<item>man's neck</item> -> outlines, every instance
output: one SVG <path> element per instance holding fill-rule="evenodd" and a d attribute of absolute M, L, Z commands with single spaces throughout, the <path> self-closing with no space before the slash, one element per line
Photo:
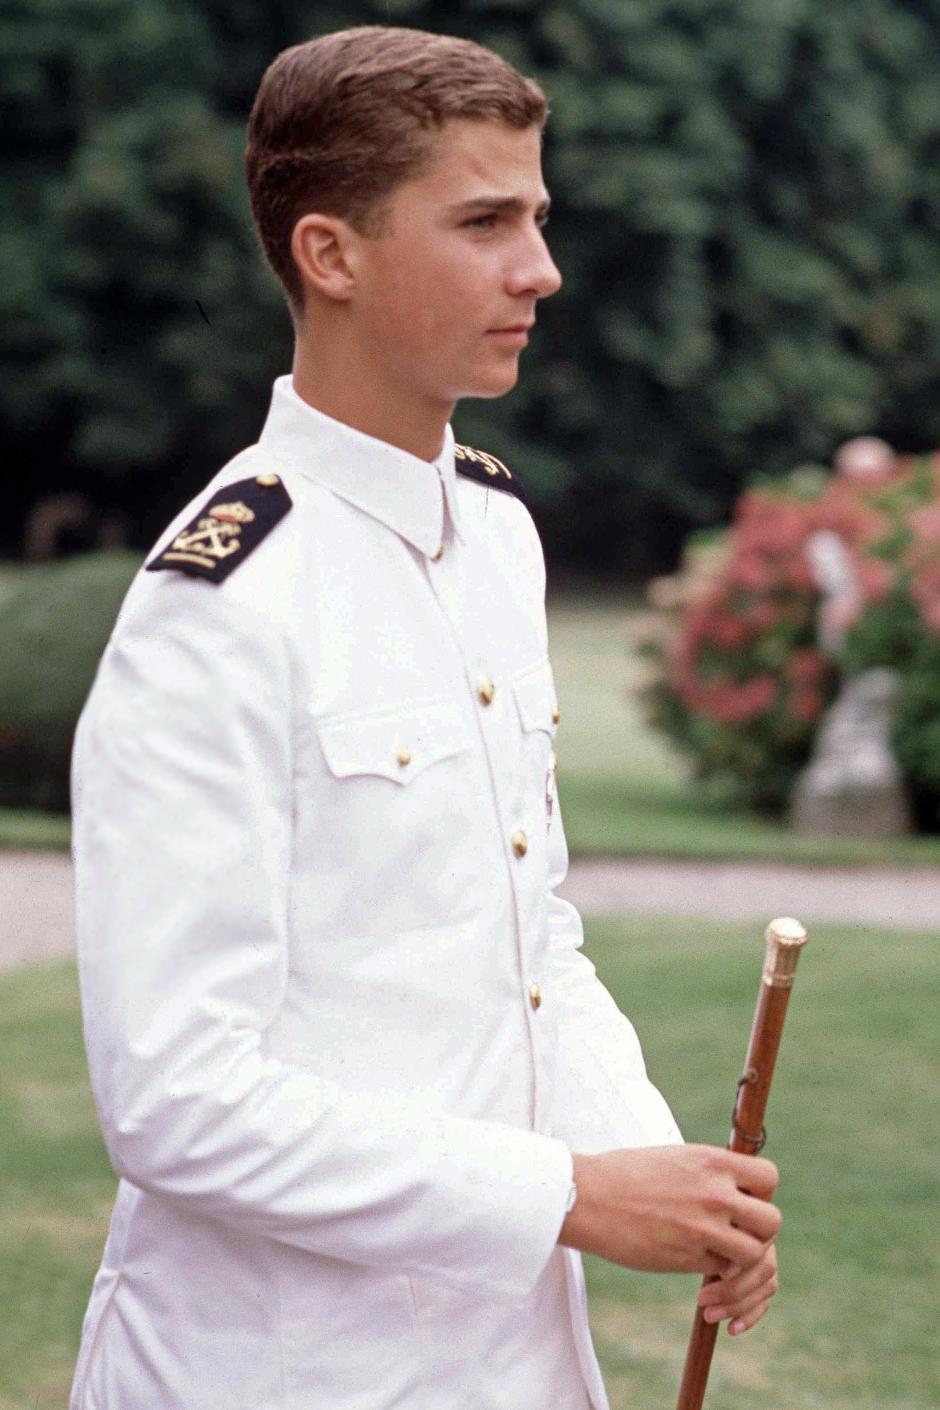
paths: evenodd
<path fill-rule="evenodd" d="M 445 404 L 423 397 L 411 387 L 388 385 L 388 378 L 374 375 L 336 350 L 328 357 L 319 354 L 298 337 L 295 347 L 292 375 L 294 389 L 305 402 L 334 419 L 427 461 L 433 461 L 441 450 L 445 429 L 453 411 L 453 404 Z"/>

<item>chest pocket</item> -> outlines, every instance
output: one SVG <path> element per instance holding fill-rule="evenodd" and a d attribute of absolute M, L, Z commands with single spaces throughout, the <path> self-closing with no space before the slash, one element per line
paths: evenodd
<path fill-rule="evenodd" d="M 317 724 L 318 737 L 328 768 L 336 778 L 364 775 L 379 776 L 401 786 L 407 786 L 435 763 L 470 749 L 470 740 L 467 726 L 456 702 L 448 700 L 430 700 L 376 711 L 321 718 Z"/>
<path fill-rule="evenodd" d="M 557 699 L 550 662 L 546 658 L 532 666 L 526 668 L 512 678 L 512 687 L 523 731 L 527 732 L 540 731 L 551 737 L 555 735 L 558 719 Z"/>

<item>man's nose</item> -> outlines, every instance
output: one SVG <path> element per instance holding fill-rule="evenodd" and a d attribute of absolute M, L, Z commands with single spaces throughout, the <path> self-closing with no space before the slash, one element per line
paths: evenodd
<path fill-rule="evenodd" d="M 533 239 L 527 246 L 524 256 L 520 259 L 510 275 L 507 286 L 508 292 L 514 295 L 530 294 L 540 298 L 552 295 L 561 287 L 562 277 L 550 254 L 545 240 L 540 231 L 536 231 Z"/>

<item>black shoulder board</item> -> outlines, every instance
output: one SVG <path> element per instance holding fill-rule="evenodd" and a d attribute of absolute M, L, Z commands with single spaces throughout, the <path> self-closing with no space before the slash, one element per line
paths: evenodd
<path fill-rule="evenodd" d="M 501 461 L 486 452 L 457 444 L 455 448 L 455 466 L 457 473 L 492 488 L 499 489 L 515 495 L 521 500 L 525 501 L 525 495 L 518 480 Z"/>
<path fill-rule="evenodd" d="M 292 507 L 292 501 L 279 476 L 272 474 L 261 475 L 219 488 L 192 522 L 178 533 L 169 545 L 146 566 L 148 571 L 173 569 L 219 582 L 228 576 L 258 545 Z"/>

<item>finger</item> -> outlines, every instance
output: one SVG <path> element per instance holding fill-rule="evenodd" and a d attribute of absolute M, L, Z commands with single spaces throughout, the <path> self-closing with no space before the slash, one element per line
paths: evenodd
<path fill-rule="evenodd" d="M 773 1162 L 761 1156 L 747 1156 L 734 1152 L 725 1152 L 730 1162 L 728 1169 L 739 1187 L 746 1190 L 759 1199 L 769 1200 L 776 1188 L 779 1181 L 779 1171 Z"/>
<path fill-rule="evenodd" d="M 752 1234 L 765 1245 L 777 1237 L 782 1223 L 782 1215 L 777 1206 L 751 1196 L 740 1194 L 732 1207 L 732 1219 L 734 1224 Z"/>
<path fill-rule="evenodd" d="M 750 1268 L 745 1270 L 728 1268 L 720 1278 L 701 1289 L 698 1298 L 699 1306 L 716 1305 L 730 1305 L 770 1283 L 776 1276 L 777 1270 L 775 1252 L 765 1250 L 765 1256 Z"/>
<path fill-rule="evenodd" d="M 747 1331 L 755 1325 L 765 1314 L 769 1306 L 769 1299 L 759 1305 L 748 1313 L 735 1318 L 729 1325 L 729 1335 L 736 1336 Z"/>
<path fill-rule="evenodd" d="M 718 1322 L 731 1318 L 737 1319 L 748 1314 L 756 1307 L 768 1303 L 777 1290 L 777 1281 L 775 1276 L 765 1280 L 756 1288 L 740 1297 L 728 1299 L 703 1306 L 703 1314 L 707 1322 Z"/>
<path fill-rule="evenodd" d="M 766 1251 L 766 1241 L 754 1236 L 744 1229 L 731 1225 L 719 1227 L 710 1234 L 707 1254 L 717 1256 L 748 1269 L 760 1261 Z"/>
<path fill-rule="evenodd" d="M 701 1266 L 697 1271 L 701 1271 L 710 1281 L 720 1279 L 727 1267 L 730 1266 L 728 1260 L 717 1256 L 713 1254 L 707 1254 Z"/>

